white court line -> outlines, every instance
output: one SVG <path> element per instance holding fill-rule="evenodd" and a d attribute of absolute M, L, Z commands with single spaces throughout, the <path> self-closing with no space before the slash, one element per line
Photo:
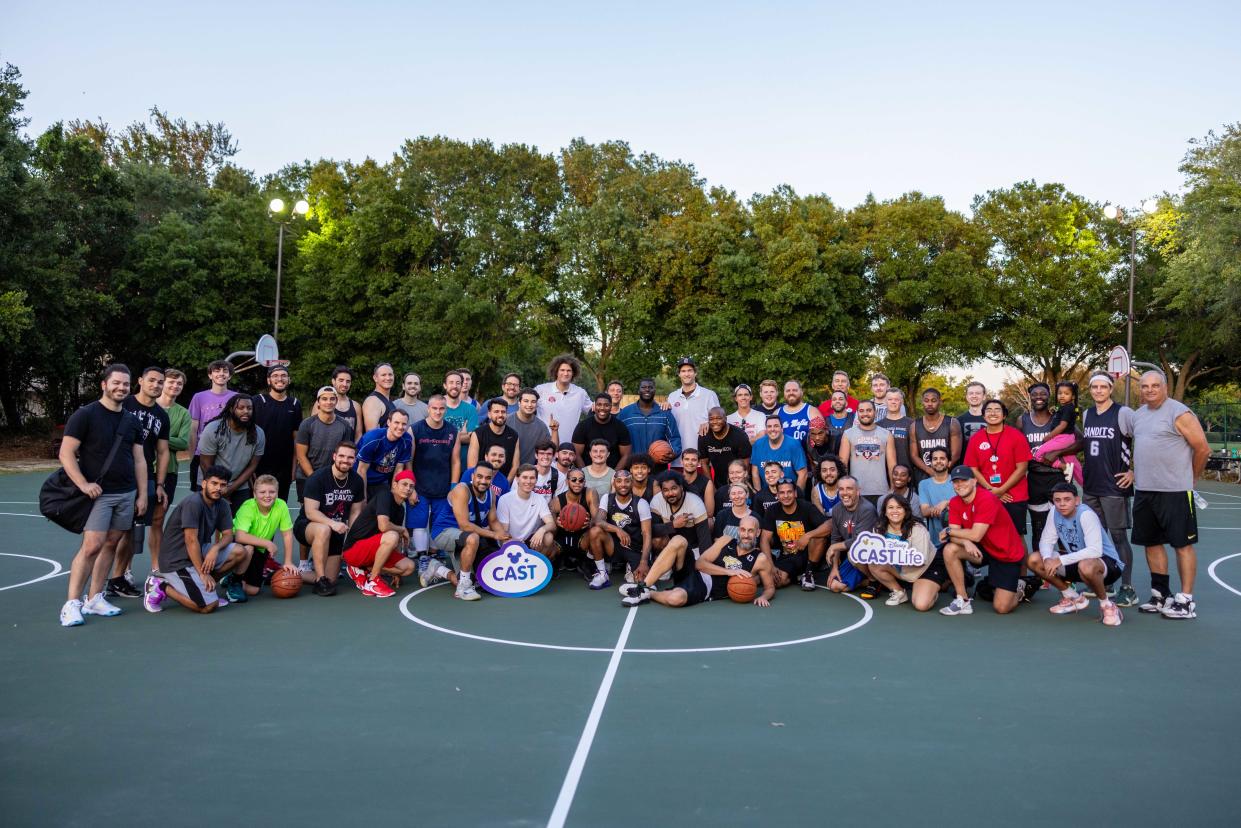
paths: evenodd
<path fill-rule="evenodd" d="M 9 516 L 37 517 L 44 517 L 40 514 L 20 513 L 0 512 L 0 515 Z"/>
<path fill-rule="evenodd" d="M 40 577 L 16 584 L 0 587 L 0 591 L 3 591 L 32 584 L 55 577 L 68 572 L 62 568 L 61 564 L 54 560 L 38 556 L 18 554 L 16 553 L 0 553 L 5 556 L 31 559 L 45 562 L 53 565 L 53 571 Z"/>
<path fill-rule="evenodd" d="M 637 612 L 636 606 L 628 611 L 625 623 L 615 645 L 606 671 L 597 693 L 584 729 L 581 736 L 548 823 L 549 828 L 563 828 L 568 814 L 607 700 Z"/>
<path fill-rule="evenodd" d="M 1230 559 L 1241 556 L 1241 553 L 1235 553 L 1218 558 L 1212 562 L 1208 568 L 1208 574 L 1219 586 L 1241 597 L 1241 591 L 1233 587 L 1226 583 L 1216 575 L 1216 567 L 1221 563 Z"/>
<path fill-rule="evenodd" d="M 1241 499 L 1241 495 L 1237 495 L 1207 490 L 1202 490 L 1201 493 L 1205 496 L 1209 495 L 1212 496 L 1220 496 L 1232 498 Z"/>

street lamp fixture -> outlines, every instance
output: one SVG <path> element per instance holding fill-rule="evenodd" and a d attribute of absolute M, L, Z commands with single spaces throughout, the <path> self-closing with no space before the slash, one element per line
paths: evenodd
<path fill-rule="evenodd" d="M 279 225 L 276 291 L 273 326 L 273 338 L 278 339 L 278 330 L 280 310 L 282 274 L 283 238 L 285 228 L 292 220 L 295 215 L 304 217 L 309 213 L 310 205 L 306 199 L 298 199 L 293 206 L 291 214 L 286 215 L 286 205 L 284 200 L 280 198 L 272 198 L 268 206 L 270 217 Z"/>
<path fill-rule="evenodd" d="M 1128 292 L 1128 303 L 1126 349 L 1132 361 L 1133 355 L 1134 298 L 1135 279 L 1137 223 L 1130 223 L 1131 233 L 1130 268 Z M 1124 209 L 1109 203 L 1104 206 L 1103 211 L 1104 216 L 1110 220 L 1118 220 L 1123 222 L 1127 219 Z M 1151 198 L 1144 201 L 1141 206 L 1142 211 L 1148 215 L 1154 214 L 1160 208 L 1158 199 Z M 1131 378 L 1126 375 L 1125 396 L 1125 404 L 1130 405 L 1130 394 Z"/>

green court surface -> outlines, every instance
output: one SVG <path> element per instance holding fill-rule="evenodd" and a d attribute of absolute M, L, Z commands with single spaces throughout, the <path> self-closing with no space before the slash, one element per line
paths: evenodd
<path fill-rule="evenodd" d="M 673 611 L 653 604 L 626 611 L 614 588 L 595 594 L 567 575 L 533 598 L 458 602 L 444 586 L 368 600 L 344 583 L 338 596 L 273 600 L 268 594 L 203 618 L 175 608 L 153 616 L 125 599 L 125 615 L 63 630 L 56 620 L 76 539 L 37 516 L 35 494 L 43 474 L 0 477 L 0 802 L 3 825 L 379 824 L 476 826 L 795 825 L 1036 825 L 1237 825 L 1241 799 L 1231 775 L 1241 763 L 1241 551 L 1241 487 L 1203 483 L 1210 507 L 1201 514 L 1196 621 L 1176 622 L 1128 611 L 1120 629 L 1103 628 L 1094 608 L 1078 616 L 1052 617 L 1048 591 L 1006 618 L 981 603 L 972 617 L 948 618 L 827 593 L 784 589 L 768 610 L 724 602 Z M 1146 567 L 1140 561 L 1135 583 L 1146 597 Z"/>

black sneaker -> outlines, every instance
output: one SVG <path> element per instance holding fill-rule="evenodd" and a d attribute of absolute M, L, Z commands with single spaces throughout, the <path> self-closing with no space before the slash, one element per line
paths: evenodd
<path fill-rule="evenodd" d="M 142 592 L 136 588 L 123 577 L 113 578 L 108 580 L 106 587 L 105 597 L 111 598 L 113 597 L 136 598 L 142 597 Z"/>
<path fill-rule="evenodd" d="M 1021 602 L 1032 603 L 1034 597 L 1038 592 L 1041 587 L 1041 579 L 1031 577 L 1029 580 L 1019 579 L 1022 595 L 1020 599 Z"/>
<path fill-rule="evenodd" d="M 316 581 L 313 589 L 316 595 L 323 596 L 334 596 L 336 593 L 336 587 L 334 583 L 325 577 L 322 577 Z"/>

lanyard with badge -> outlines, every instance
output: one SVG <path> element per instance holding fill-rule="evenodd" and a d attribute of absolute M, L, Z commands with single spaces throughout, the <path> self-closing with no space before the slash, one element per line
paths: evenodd
<path fill-rule="evenodd" d="M 988 479 L 991 486 L 997 486 L 1003 483 L 1003 479 L 999 471 L 999 451 L 1001 439 L 1003 432 L 1003 426 L 1000 431 L 995 436 L 995 443 L 994 448 L 986 438 L 980 443 L 979 448 L 984 451 L 991 450 L 991 453 L 988 459 L 991 464 L 992 472 Z M 984 438 L 990 436 L 984 431 Z"/>

